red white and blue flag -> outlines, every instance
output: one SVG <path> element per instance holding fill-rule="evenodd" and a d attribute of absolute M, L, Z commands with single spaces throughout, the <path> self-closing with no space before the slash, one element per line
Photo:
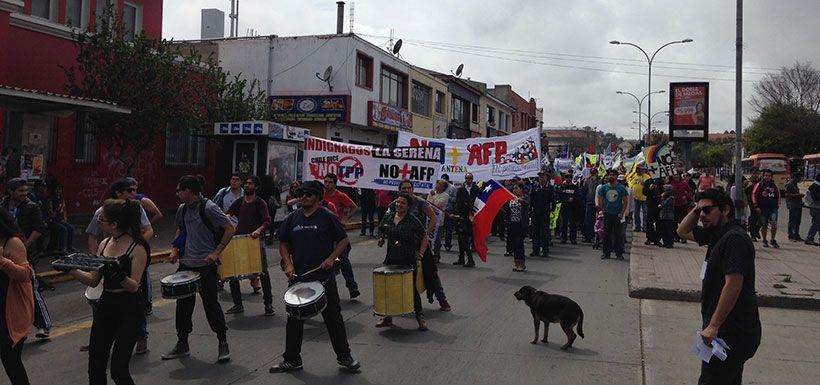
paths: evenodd
<path fill-rule="evenodd" d="M 474 243 L 477 253 L 482 261 L 486 262 L 488 249 L 486 245 L 486 240 L 491 230 L 492 224 L 499 211 L 505 203 L 515 199 L 514 195 L 494 180 L 490 180 L 482 185 L 481 191 L 474 202 L 473 213 L 473 237 Z"/>

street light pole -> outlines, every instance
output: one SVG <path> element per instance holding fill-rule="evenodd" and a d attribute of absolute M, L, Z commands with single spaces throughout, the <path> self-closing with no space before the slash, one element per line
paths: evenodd
<path fill-rule="evenodd" d="M 629 42 L 623 42 L 616 40 L 610 41 L 610 44 L 617 45 L 627 45 L 632 46 L 640 50 L 644 54 L 648 64 L 648 92 L 647 96 L 651 95 L 651 85 L 652 64 L 656 55 L 664 48 L 673 44 L 689 43 L 694 40 L 690 38 L 680 40 L 672 41 L 665 44 L 658 48 L 650 57 L 645 50 L 636 44 Z M 650 96 L 648 100 L 647 114 L 651 114 L 651 96 Z M 647 125 L 647 131 L 648 135 L 651 135 L 651 120 Z"/>
<path fill-rule="evenodd" d="M 616 94 L 620 94 L 632 96 L 636 101 L 638 105 L 639 120 L 638 132 L 639 142 L 642 138 L 641 127 L 640 123 L 642 114 L 641 110 L 643 101 L 650 95 L 656 93 L 665 93 L 665 90 L 660 90 L 651 92 L 639 99 L 637 96 L 629 92 L 621 91 L 616 91 Z M 644 114 L 642 115 L 649 116 Z M 649 132 L 647 129 L 647 133 Z"/>

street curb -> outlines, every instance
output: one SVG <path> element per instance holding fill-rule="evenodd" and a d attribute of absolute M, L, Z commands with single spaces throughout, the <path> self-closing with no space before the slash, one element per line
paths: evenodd
<path fill-rule="evenodd" d="M 701 290 L 695 290 L 664 288 L 640 285 L 638 275 L 639 254 L 632 252 L 636 245 L 632 244 L 630 247 L 630 266 L 628 278 L 628 283 L 629 297 L 639 299 L 645 299 L 664 300 L 688 302 L 700 302 L 701 296 Z M 789 297 L 764 294 L 758 294 L 757 299 L 758 305 L 762 307 L 814 310 L 820 309 L 820 298 L 812 297 Z"/>

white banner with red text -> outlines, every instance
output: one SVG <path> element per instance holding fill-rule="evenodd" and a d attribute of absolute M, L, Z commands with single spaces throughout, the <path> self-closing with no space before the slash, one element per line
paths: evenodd
<path fill-rule="evenodd" d="M 303 169 L 304 180 L 323 180 L 326 174 L 333 173 L 338 177 L 338 186 L 390 190 L 398 190 L 399 183 L 404 179 L 412 180 L 415 193 L 426 193 L 433 189 L 439 176 L 439 166 L 444 156 L 444 148 L 426 147 L 378 147 L 337 142 L 309 136 L 305 138 Z"/>
<path fill-rule="evenodd" d="M 521 178 L 535 177 L 541 168 L 540 130 L 536 127 L 528 130 L 504 136 L 485 138 L 455 139 L 437 138 L 427 138 L 403 131 L 398 133 L 397 145 L 415 147 L 440 147 L 445 150 L 444 157 L 439 168 L 441 174 L 448 174 L 452 182 L 464 182 L 464 175 L 468 172 L 472 173 L 476 181 L 500 180 L 509 179 L 517 176 Z"/>

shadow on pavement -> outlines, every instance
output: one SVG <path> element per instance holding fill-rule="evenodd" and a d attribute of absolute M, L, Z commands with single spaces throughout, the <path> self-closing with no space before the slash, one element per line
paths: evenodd
<path fill-rule="evenodd" d="M 518 275 L 522 278 L 489 276 L 485 277 L 485 279 L 498 283 L 506 285 L 516 289 L 526 285 L 527 286 L 540 287 L 545 284 L 556 279 L 558 275 L 543 272 L 539 272 L 528 270 L 520 275 Z M 515 290 L 511 290 L 509 293 L 511 297 Z M 524 278 L 529 275 L 530 276 L 538 276 L 531 278 Z"/>
<path fill-rule="evenodd" d="M 232 362 L 221 364 L 214 362 L 207 362 L 195 357 L 187 357 L 176 360 L 181 363 L 182 367 L 171 371 L 169 374 L 169 378 L 176 380 L 206 379 L 214 376 L 213 370 L 217 370 L 221 372 L 230 371 L 238 373 L 243 373 L 250 372 L 249 368 L 239 365 L 237 365 Z"/>
<path fill-rule="evenodd" d="M 434 342 L 437 344 L 448 345 L 453 343 L 457 340 L 457 336 L 444 335 L 435 331 L 435 324 L 429 325 L 429 330 L 425 332 L 417 330 L 417 324 L 415 319 L 394 318 L 393 322 L 394 326 L 389 328 L 381 329 L 378 334 L 392 342 L 412 344 L 424 344 Z"/>

